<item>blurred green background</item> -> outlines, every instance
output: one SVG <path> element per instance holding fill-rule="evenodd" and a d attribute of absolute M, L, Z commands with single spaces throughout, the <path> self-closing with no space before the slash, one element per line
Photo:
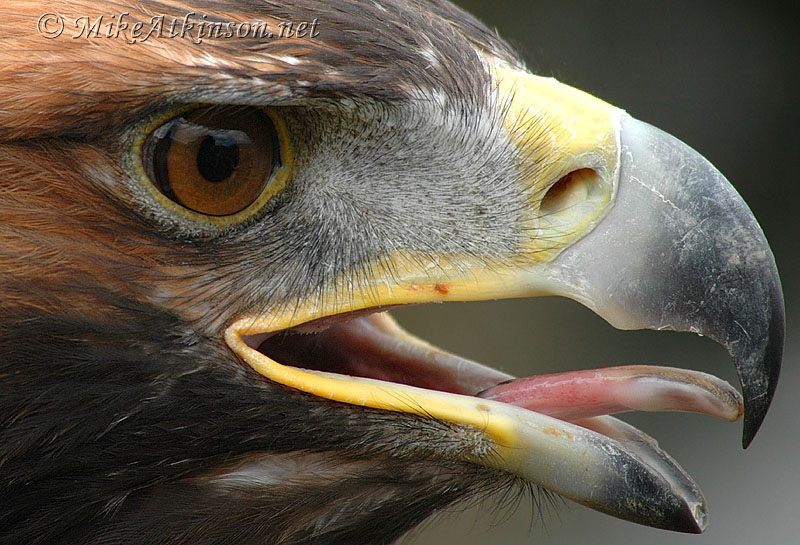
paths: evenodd
<path fill-rule="evenodd" d="M 799 13 L 783 3 L 596 1 L 462 0 L 458 3 L 494 28 L 520 51 L 531 69 L 587 91 L 679 137 L 711 160 L 734 184 L 755 213 L 771 243 L 783 281 L 787 312 L 787 342 L 782 377 L 771 412 L 752 446 L 746 452 L 740 448 L 741 424 L 730 424 L 695 415 L 671 414 L 632 415 L 623 417 L 649 433 L 693 475 L 705 493 L 710 511 L 710 528 L 701 536 L 690 536 L 646 528 L 612 519 L 571 503 L 546 506 L 541 516 L 527 499 L 515 510 L 488 500 L 477 507 L 452 509 L 404 539 L 404 545 L 456 544 L 605 544 L 788 545 L 800 542 L 800 408 L 799 328 L 800 225 L 798 205 L 800 172 L 800 62 Z M 447 349 L 519 375 L 632 363 L 668 364 L 706 370 L 737 384 L 732 363 L 723 349 L 709 340 L 686 334 L 616 331 L 578 304 L 557 298 L 425 306 L 393 312 L 408 329 Z"/>

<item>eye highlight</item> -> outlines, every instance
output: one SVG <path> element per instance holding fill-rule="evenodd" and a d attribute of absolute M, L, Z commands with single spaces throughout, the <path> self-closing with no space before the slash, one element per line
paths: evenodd
<path fill-rule="evenodd" d="M 164 197 L 188 211 L 212 218 L 223 218 L 243 212 L 259 201 L 266 191 L 270 196 L 276 191 L 267 191 L 274 181 L 276 171 L 281 163 L 280 139 L 273 119 L 262 109 L 244 106 L 228 107 L 210 106 L 187 112 L 160 125 L 147 136 L 140 152 L 144 171 L 157 191 Z"/>

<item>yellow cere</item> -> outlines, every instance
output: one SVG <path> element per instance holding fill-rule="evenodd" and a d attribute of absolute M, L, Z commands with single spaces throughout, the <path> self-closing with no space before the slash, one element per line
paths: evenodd
<path fill-rule="evenodd" d="M 532 258 L 548 262 L 565 248 L 588 232 L 602 220 L 615 196 L 619 171 L 619 121 L 623 111 L 593 96 L 549 78 L 533 75 L 497 62 L 489 62 L 499 94 L 498 106 L 506 111 L 504 125 L 520 155 L 520 167 L 532 178 L 524 180 L 526 187 L 531 187 L 529 218 L 534 227 L 527 248 Z"/>

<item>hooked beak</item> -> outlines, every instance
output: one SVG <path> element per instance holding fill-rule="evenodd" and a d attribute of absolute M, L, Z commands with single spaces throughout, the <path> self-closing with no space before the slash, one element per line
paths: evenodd
<path fill-rule="evenodd" d="M 747 448 L 765 418 L 778 381 L 783 350 L 784 306 L 780 280 L 771 250 L 758 223 L 737 192 L 717 169 L 687 145 L 652 126 L 623 114 L 620 124 L 620 170 L 618 191 L 614 205 L 600 224 L 588 235 L 563 252 L 551 265 L 552 280 L 559 285 L 559 291 L 585 304 L 617 328 L 687 331 L 710 337 L 727 348 L 733 358 L 742 385 L 745 405 L 743 444 Z"/>

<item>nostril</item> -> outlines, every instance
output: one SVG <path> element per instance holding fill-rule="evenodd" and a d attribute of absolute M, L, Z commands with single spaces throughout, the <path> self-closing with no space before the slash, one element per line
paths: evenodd
<path fill-rule="evenodd" d="M 570 172 L 560 179 L 548 189 L 541 202 L 540 211 L 543 216 L 550 216 L 563 213 L 592 199 L 597 188 L 603 183 L 595 169 L 587 168 L 581 168 Z"/>

